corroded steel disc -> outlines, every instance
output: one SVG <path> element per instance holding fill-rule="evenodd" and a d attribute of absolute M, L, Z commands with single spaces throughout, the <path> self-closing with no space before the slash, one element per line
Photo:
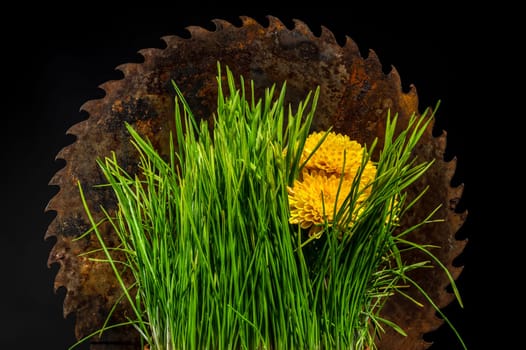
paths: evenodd
<path fill-rule="evenodd" d="M 266 28 L 250 18 L 243 17 L 240 28 L 222 20 L 214 20 L 217 30 L 209 31 L 199 27 L 188 27 L 191 37 L 187 39 L 175 36 L 164 37 L 167 47 L 163 49 L 146 49 L 139 51 L 144 57 L 144 63 L 125 64 L 118 67 L 124 74 L 124 79 L 106 82 L 101 87 L 107 92 L 104 98 L 88 101 L 81 108 L 89 113 L 89 118 L 71 127 L 68 132 L 78 137 L 75 142 L 61 150 L 57 157 L 66 160 L 66 165 L 51 179 L 51 184 L 60 186 L 60 191 L 51 200 L 47 208 L 57 213 L 45 237 L 55 236 L 57 241 L 49 255 L 49 264 L 58 263 L 60 267 L 55 279 L 55 288 L 65 287 L 64 314 L 74 313 L 76 317 L 76 336 L 80 338 L 99 328 L 120 292 L 108 264 L 91 262 L 81 254 L 99 247 L 96 240 L 90 237 L 74 240 L 90 227 L 79 196 L 77 181 L 81 181 L 90 206 L 98 218 L 102 217 L 99 207 L 116 208 L 110 190 L 92 187 L 105 181 L 94 161 L 115 151 L 120 162 L 129 171 L 135 171 L 137 159 L 124 126 L 124 121 L 131 123 L 141 134 L 151 139 L 160 151 L 166 153 L 168 132 L 173 128 L 174 94 L 171 81 L 175 81 L 184 93 L 195 115 L 207 119 L 215 109 L 217 62 L 230 67 L 235 75 L 243 75 L 246 80 L 254 80 L 257 92 L 272 84 L 287 81 L 287 100 L 295 104 L 305 97 L 306 93 L 319 85 L 321 93 L 313 128 L 321 131 L 330 127 L 368 145 L 376 137 L 382 140 L 388 108 L 399 114 L 402 125 L 414 111 L 418 114 L 418 99 L 414 86 L 407 94 L 402 91 L 400 77 L 394 68 L 387 74 L 383 74 L 381 64 L 372 50 L 366 59 L 361 56 L 355 43 L 349 37 L 342 48 L 330 32 L 323 27 L 320 37 L 315 36 L 304 23 L 296 20 L 294 29 L 287 29 L 277 18 L 269 17 L 269 24 Z M 427 225 L 414 236 L 415 241 L 441 246 L 434 252 L 456 279 L 462 269 L 452 265 L 453 259 L 459 255 L 467 242 L 455 240 L 455 234 L 465 220 L 466 213 L 456 213 L 455 208 L 462 193 L 462 187 L 451 188 L 450 183 L 455 170 L 455 161 L 445 162 L 443 158 L 446 144 L 446 133 L 434 138 L 430 128 L 416 150 L 419 159 L 437 161 L 414 188 L 414 193 L 429 185 L 429 191 L 409 216 L 404 225 L 420 220 L 438 205 L 443 205 L 436 216 L 446 220 L 442 223 Z M 425 304 L 423 309 L 398 296 L 391 298 L 383 310 L 383 316 L 399 324 L 408 334 L 406 338 L 388 330 L 378 343 L 381 350 L 426 349 L 431 345 L 423 340 L 423 335 L 437 328 L 443 321 L 436 317 L 434 309 L 413 289 L 410 294 Z M 438 267 L 413 275 L 441 308 L 453 301 L 453 295 L 446 291 L 448 279 Z M 120 329 L 107 333 L 103 340 L 115 343 L 104 348 L 119 349 L 131 348 L 130 344 L 137 340 L 130 330 Z M 102 231 L 110 240 L 116 236 L 107 226 Z M 121 305 L 115 315 L 123 315 L 128 311 Z M 406 259 L 419 259 L 414 254 Z"/>

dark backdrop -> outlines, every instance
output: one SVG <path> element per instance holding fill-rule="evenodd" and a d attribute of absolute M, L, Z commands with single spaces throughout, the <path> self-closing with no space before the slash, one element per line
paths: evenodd
<path fill-rule="evenodd" d="M 470 141 L 475 133 L 472 127 L 476 117 L 467 108 L 472 102 L 463 92 L 471 84 L 466 73 L 466 61 L 471 53 L 464 44 L 472 35 L 456 26 L 456 18 L 449 14 L 432 17 L 426 10 L 417 15 L 395 16 L 393 12 L 374 9 L 365 12 L 325 6 L 314 9 L 258 9 L 254 7 L 228 7 L 192 2 L 193 9 L 181 9 L 174 6 L 163 8 L 131 8 L 114 11 L 81 3 L 77 9 L 30 9 L 31 15 L 24 9 L 5 11 L 3 17 L 14 17 L 14 23 L 2 29 L 3 83 L 1 135 L 1 172 L 4 197 L 1 222 L 3 267 L 2 290 L 8 295 L 2 297 L 2 315 L 1 319 L 2 348 L 34 349 L 65 349 L 74 342 L 73 330 L 74 317 L 62 317 L 63 289 L 53 293 L 53 281 L 58 266 L 46 267 L 46 260 L 54 241 L 43 239 L 47 226 L 55 215 L 44 212 L 45 205 L 58 189 L 46 185 L 54 173 L 64 165 L 54 159 L 56 153 L 74 139 L 64 134 L 71 125 L 87 117 L 78 110 L 84 101 L 103 96 L 97 86 L 105 81 L 121 77 L 113 68 L 119 64 L 141 59 L 136 51 L 142 48 L 162 46 L 161 36 L 171 34 L 187 36 L 186 25 L 200 25 L 213 30 L 212 18 L 221 18 L 239 24 L 238 15 L 249 15 L 266 25 L 265 15 L 270 14 L 279 18 L 290 28 L 293 18 L 304 20 L 316 34 L 322 25 L 328 27 L 342 44 L 346 34 L 354 39 L 365 56 L 370 48 L 377 53 L 386 70 L 393 64 L 399 72 L 405 89 L 411 84 L 416 85 L 422 107 L 433 105 L 440 99 L 442 104 L 438 114 L 438 128 L 448 130 L 448 147 L 445 158 L 458 157 L 458 168 L 452 185 L 465 184 L 465 193 L 459 207 L 469 210 L 468 220 L 458 234 L 459 239 L 469 238 L 468 247 L 456 263 L 466 266 L 457 283 L 465 300 L 464 310 L 453 304 L 445 310 L 472 350 L 481 348 L 491 333 L 483 315 L 486 306 L 480 301 L 479 292 L 484 286 L 484 272 L 488 262 L 484 257 L 489 246 L 489 238 L 480 231 L 482 189 L 477 183 L 478 172 L 475 147 Z M 451 331 L 445 326 L 426 337 L 435 343 L 431 349 L 460 349 Z"/>

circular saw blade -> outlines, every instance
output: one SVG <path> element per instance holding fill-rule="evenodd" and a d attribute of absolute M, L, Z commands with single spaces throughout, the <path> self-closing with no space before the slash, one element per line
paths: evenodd
<path fill-rule="evenodd" d="M 394 68 L 387 74 L 383 74 L 381 62 L 372 50 L 366 59 L 362 57 L 356 44 L 348 36 L 344 46 L 339 45 L 330 31 L 323 27 L 320 36 L 315 36 L 303 22 L 297 21 L 291 30 L 276 18 L 269 17 L 269 25 L 265 27 L 248 17 L 242 17 L 242 25 L 238 27 L 222 20 L 214 20 L 215 30 L 209 31 L 200 27 L 188 27 L 191 37 L 166 36 L 166 48 L 140 50 L 145 62 L 125 64 L 118 67 L 124 74 L 124 78 L 100 85 L 107 94 L 103 98 L 86 102 L 81 108 L 89 113 L 89 118 L 71 127 L 67 132 L 76 136 L 76 141 L 60 151 L 57 157 L 66 161 L 66 165 L 49 182 L 61 189 L 50 201 L 46 209 L 56 211 L 56 217 L 49 226 L 45 237 L 57 237 L 49 256 L 49 264 L 59 263 L 60 267 L 55 278 L 55 289 L 65 286 L 64 315 L 74 313 L 76 317 L 76 336 L 80 338 L 100 328 L 112 306 L 121 293 L 109 265 L 92 261 L 81 254 L 99 248 L 97 241 L 89 236 L 76 239 L 90 227 L 80 199 L 77 181 L 81 183 L 95 218 L 101 218 L 100 205 L 112 211 L 117 206 L 109 189 L 93 187 L 105 181 L 95 161 L 115 151 L 120 164 L 130 172 L 135 171 L 138 159 L 124 126 L 124 121 L 128 122 L 144 136 L 149 138 L 161 153 L 168 153 L 168 136 L 173 127 L 173 95 L 172 80 L 176 82 L 187 99 L 195 115 L 207 119 L 215 109 L 217 62 L 230 67 L 234 74 L 254 81 L 257 95 L 272 84 L 287 81 L 287 100 L 293 104 L 303 99 L 307 92 L 319 85 L 322 89 L 312 130 L 323 130 L 330 127 L 368 145 L 377 137 L 382 141 L 388 109 L 399 113 L 400 124 L 404 124 L 414 112 L 418 113 L 418 98 L 414 86 L 407 93 L 403 93 L 399 75 Z M 422 219 L 438 205 L 443 205 L 437 214 L 444 222 L 423 227 L 413 238 L 417 241 L 440 246 L 435 253 L 456 279 L 462 269 L 453 265 L 453 261 L 462 251 L 466 243 L 454 238 L 468 213 L 456 213 L 455 208 L 462 194 L 462 185 L 454 188 L 450 185 L 455 169 L 455 160 L 447 162 L 443 159 L 446 143 L 446 133 L 434 138 L 430 127 L 415 151 L 420 160 L 435 160 L 435 164 L 413 188 L 413 195 L 429 185 L 429 191 L 402 224 L 408 225 Z M 389 329 L 378 341 L 379 349 L 386 350 L 404 349 L 409 350 L 426 349 L 431 345 L 423 340 L 423 335 L 437 328 L 443 321 L 436 317 L 434 309 L 413 289 L 408 293 L 425 304 L 422 308 L 399 296 L 391 297 L 382 311 L 384 317 L 400 325 L 407 333 L 406 338 Z M 449 283 L 445 272 L 435 269 L 417 272 L 413 276 L 441 308 L 448 305 L 454 298 L 446 289 Z M 138 339 L 125 329 L 116 329 L 104 335 L 104 341 L 128 344 Z M 125 305 L 119 305 L 113 320 L 117 321 L 128 311 Z M 102 227 L 103 235 L 116 242 L 116 236 L 107 225 Z M 420 259 L 416 252 L 406 259 Z M 125 345 L 114 345 L 113 349 L 124 349 Z"/>

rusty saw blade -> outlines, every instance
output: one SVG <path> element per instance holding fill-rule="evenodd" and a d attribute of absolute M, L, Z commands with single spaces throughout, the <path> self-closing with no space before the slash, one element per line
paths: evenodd
<path fill-rule="evenodd" d="M 167 155 L 169 131 L 173 129 L 173 96 L 172 79 L 181 88 L 195 115 L 201 118 L 209 118 L 215 109 L 217 61 L 230 67 L 233 73 L 254 81 L 257 94 L 272 84 L 287 81 L 287 100 L 294 104 L 303 99 L 307 92 L 319 85 L 322 89 L 312 130 L 326 130 L 329 126 L 363 143 L 371 144 L 373 138 L 383 139 L 388 108 L 399 113 L 400 124 L 405 124 L 413 112 L 418 113 L 418 98 L 414 86 L 406 94 L 402 91 L 400 77 L 394 68 L 387 74 L 382 73 L 382 65 L 373 50 L 363 59 L 356 44 L 348 36 L 344 46 L 339 45 L 330 31 L 323 27 L 320 36 L 315 36 L 303 22 L 297 20 L 293 29 L 289 29 L 275 17 L 269 17 L 269 25 L 265 27 L 248 17 L 242 17 L 242 25 L 238 27 L 222 20 L 214 20 L 216 28 L 213 32 L 199 27 L 188 27 L 191 37 L 165 36 L 166 48 L 140 50 L 145 62 L 125 64 L 118 67 L 124 74 L 124 78 L 100 85 L 106 93 L 104 98 L 86 102 L 81 108 L 89 113 L 89 118 L 71 127 L 67 132 L 76 136 L 76 141 L 62 149 L 56 157 L 66 161 L 66 166 L 55 174 L 50 183 L 61 189 L 50 201 L 46 209 L 56 211 L 56 217 L 49 226 L 45 237 L 57 237 L 49 256 L 49 264 L 59 263 L 60 267 L 55 278 L 55 289 L 64 286 L 67 291 L 63 306 L 64 315 L 74 313 L 76 317 L 76 336 L 80 338 L 100 328 L 121 291 L 108 264 L 94 262 L 81 254 L 99 248 L 96 240 L 90 236 L 75 240 L 90 227 L 79 196 L 77 181 L 81 182 L 96 219 L 104 215 L 96 209 L 101 206 L 113 210 L 116 204 L 109 189 L 92 187 L 105 181 L 95 161 L 115 151 L 119 162 L 129 172 L 135 171 L 138 159 L 124 126 L 126 120 L 144 136 L 148 137 L 161 152 Z M 443 157 L 446 145 L 446 133 L 434 138 L 430 127 L 415 152 L 421 160 L 435 160 L 435 164 L 412 189 L 414 195 L 429 185 L 429 191 L 407 217 L 404 226 L 423 219 L 433 208 L 442 204 L 437 216 L 446 220 L 442 223 L 424 226 L 412 239 L 442 247 L 434 252 L 456 279 L 462 269 L 451 263 L 463 251 L 466 241 L 455 240 L 455 234 L 463 223 L 467 213 L 456 213 L 455 208 L 462 194 L 462 185 L 454 188 L 450 185 L 456 166 L 455 160 L 446 163 Z M 444 322 L 435 316 L 435 311 L 414 289 L 407 292 L 425 305 L 420 307 L 400 296 L 391 297 L 381 313 L 407 331 L 406 338 L 390 330 L 378 340 L 379 350 L 421 350 L 430 346 L 422 336 L 438 327 Z M 445 290 L 449 284 L 446 274 L 439 268 L 417 272 L 413 276 L 441 308 L 453 301 L 453 295 Z M 112 349 L 125 349 L 138 339 L 130 329 L 116 329 L 92 341 L 112 341 Z M 120 321 L 129 311 L 124 305 L 120 305 L 112 321 Z M 102 226 L 103 235 L 116 242 L 116 236 L 108 226 Z M 412 252 L 405 257 L 408 261 L 421 259 L 418 253 Z"/>

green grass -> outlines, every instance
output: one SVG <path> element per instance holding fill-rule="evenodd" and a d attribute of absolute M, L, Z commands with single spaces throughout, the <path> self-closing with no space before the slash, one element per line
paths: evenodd
<path fill-rule="evenodd" d="M 151 349 L 298 349 L 340 348 L 353 349 L 374 348 L 374 339 L 386 327 L 393 327 L 404 335 L 404 330 L 380 316 L 382 306 L 390 295 L 403 291 L 400 286 L 417 283 L 407 277 L 407 271 L 430 266 L 428 261 L 405 265 L 400 250 L 402 246 L 422 250 L 435 260 L 429 248 L 406 240 L 406 234 L 419 228 L 419 224 L 398 233 L 398 220 L 409 207 L 419 202 L 406 202 L 405 190 L 430 167 L 431 163 L 418 163 L 410 154 L 431 119 L 415 116 L 402 134 L 395 135 L 396 117 L 388 120 L 384 145 L 377 163 L 377 177 L 371 185 L 372 191 L 358 220 L 349 226 L 359 194 L 357 190 L 338 194 L 346 197 L 346 203 L 336 215 L 334 226 L 325 225 L 323 239 L 308 242 L 305 231 L 289 223 L 288 188 L 301 172 L 300 156 L 315 113 L 319 90 L 306 96 L 304 101 L 294 108 L 284 105 L 286 86 L 269 88 L 262 99 L 255 100 L 253 86 L 247 94 L 242 77 L 238 88 L 231 71 L 226 72 L 226 90 L 219 69 L 218 80 L 218 104 L 211 129 L 206 121 L 198 122 L 176 85 L 175 140 L 171 139 L 169 160 L 160 156 L 149 141 L 141 137 L 130 125 L 125 125 L 140 156 L 140 171 L 133 175 L 120 168 L 115 154 L 98 162 L 119 204 L 115 214 L 106 213 L 106 219 L 119 237 L 119 247 L 108 247 L 91 213 L 79 183 L 81 198 L 92 224 L 89 234 L 96 234 L 107 261 L 111 265 L 133 313 L 125 324 L 132 324 Z M 122 278 L 123 268 L 131 270 L 135 282 L 127 286 Z M 114 258 L 117 250 L 126 257 L 123 262 Z M 421 224 L 433 222 L 431 213 Z M 368 159 L 372 147 L 364 155 L 363 165 Z M 105 324 L 100 331 L 116 326 Z"/>

